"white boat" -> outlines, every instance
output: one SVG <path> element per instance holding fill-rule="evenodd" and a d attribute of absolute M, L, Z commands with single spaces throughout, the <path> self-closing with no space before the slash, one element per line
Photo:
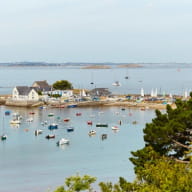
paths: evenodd
<path fill-rule="evenodd" d="M 119 130 L 119 127 L 117 126 L 112 126 L 112 130 Z"/>
<path fill-rule="evenodd" d="M 33 118 L 29 118 L 25 121 L 29 122 L 33 122 Z"/>
<path fill-rule="evenodd" d="M 121 86 L 121 85 L 119 81 L 115 81 L 115 82 L 111 84 L 114 86 Z"/>
<path fill-rule="evenodd" d="M 65 144 L 69 144 L 69 140 L 65 138 L 61 138 L 57 143 L 57 145 L 60 145 L 58 146 Z"/>
<path fill-rule="evenodd" d="M 96 134 L 96 131 L 94 130 L 90 130 L 88 134 L 90 136 L 92 136 Z"/>
<path fill-rule="evenodd" d="M 35 132 L 36 137 L 37 135 L 42 134 L 43 130 L 39 129 L 36 129 Z"/>
<path fill-rule="evenodd" d="M 21 121 L 17 119 L 14 119 L 10 121 L 10 124 L 20 124 L 21 122 Z"/>

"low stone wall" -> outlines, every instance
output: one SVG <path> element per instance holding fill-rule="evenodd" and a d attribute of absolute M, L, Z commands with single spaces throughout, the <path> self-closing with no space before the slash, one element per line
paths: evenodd
<path fill-rule="evenodd" d="M 34 107 L 39 106 L 45 104 L 43 102 L 37 101 L 26 101 L 16 100 L 8 99 L 7 101 L 6 99 L 5 105 L 10 106 L 26 107 Z"/>

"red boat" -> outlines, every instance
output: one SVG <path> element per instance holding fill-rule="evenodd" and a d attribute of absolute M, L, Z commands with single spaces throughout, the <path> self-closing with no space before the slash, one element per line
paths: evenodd
<path fill-rule="evenodd" d="M 50 134 L 48 135 L 44 138 L 51 139 L 55 138 L 55 135 L 54 134 Z"/>
<path fill-rule="evenodd" d="M 29 112 L 30 115 L 34 115 L 36 113 L 34 112 Z"/>
<path fill-rule="evenodd" d="M 81 116 L 83 114 L 79 112 L 75 114 L 77 115 L 75 116 Z"/>
<path fill-rule="evenodd" d="M 87 121 L 88 126 L 89 125 L 92 125 L 93 124 L 92 121 Z"/>
<path fill-rule="evenodd" d="M 64 122 L 69 122 L 70 120 L 70 118 L 66 118 L 65 120 L 64 118 Z"/>

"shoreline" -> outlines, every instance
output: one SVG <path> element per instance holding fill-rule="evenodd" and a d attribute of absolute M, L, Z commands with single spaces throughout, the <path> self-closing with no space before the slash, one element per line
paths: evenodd
<path fill-rule="evenodd" d="M 156 109 L 162 110 L 166 109 L 167 104 L 171 105 L 172 108 L 176 108 L 176 107 L 175 103 L 164 103 L 160 101 L 145 101 L 138 102 L 134 100 L 114 101 L 105 100 L 105 99 L 97 101 L 91 101 L 71 102 L 51 101 L 47 102 L 37 101 L 36 102 L 24 101 L 19 101 L 12 100 L 10 99 L 10 95 L 4 95 L 0 96 L 0 105 L 8 106 L 13 107 L 21 107 L 30 108 L 44 106 L 54 108 L 68 108 L 72 105 L 76 105 L 74 106 L 79 108 L 84 107 L 109 107 L 118 106 L 124 108 L 138 108 L 142 110 L 151 109 L 157 110 Z"/>

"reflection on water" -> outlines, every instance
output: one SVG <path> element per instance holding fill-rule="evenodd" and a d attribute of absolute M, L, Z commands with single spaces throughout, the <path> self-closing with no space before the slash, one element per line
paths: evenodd
<path fill-rule="evenodd" d="M 63 184 L 64 178 L 79 172 L 81 174 L 88 174 L 97 177 L 100 181 L 109 178 L 117 182 L 118 177 L 122 176 L 129 180 L 134 180 L 133 165 L 129 162 L 130 152 L 142 148 L 144 144 L 142 131 L 146 122 L 149 122 L 154 115 L 154 111 L 150 110 L 143 111 L 135 109 L 126 109 L 123 111 L 118 107 L 69 109 L 65 108 L 61 109 L 44 109 L 42 110 L 35 108 L 32 122 L 25 122 L 30 116 L 30 109 L 24 108 L 14 108 L 1 106 L 0 109 L 0 119 L 2 120 L 4 115 L 4 111 L 9 109 L 13 113 L 18 112 L 23 118 L 20 125 L 12 125 L 8 122 L 12 119 L 12 115 L 5 117 L 5 131 L 9 138 L 4 142 L 0 142 L 0 178 L 4 178 L 0 180 L 1 190 L 10 192 L 15 191 L 23 192 L 26 191 L 32 191 L 39 192 L 46 191 L 49 186 L 53 187 Z M 70 140 L 70 145 L 65 145 L 57 146 L 56 143 L 60 138 L 66 138 Z M 50 131 L 47 126 L 53 122 L 58 124 L 58 129 Z M 47 134 L 56 134 L 55 139 L 44 139 Z M 96 123 L 107 123 L 109 127 L 96 127 Z M 96 130 L 96 135 L 93 137 L 89 137 L 88 132 L 91 130 Z M 35 130 L 39 129 L 43 130 L 42 134 L 35 136 Z M 115 125 L 118 125 L 119 129 L 114 131 L 110 128 Z M 74 132 L 68 132 L 66 128 L 74 127 Z M 64 122 L 64 118 L 70 118 L 70 122 Z M 76 116 L 76 112 L 81 112 L 82 116 Z M 91 118 L 92 125 L 86 124 Z M 53 112 L 55 116 L 49 117 L 48 115 Z M 105 139 L 100 138 L 102 135 L 106 135 Z M 47 125 L 41 123 L 47 121 Z M 24 182 L 27 178 L 30 182 Z M 132 124 L 136 120 L 137 124 Z M 121 125 L 118 123 L 121 119 Z"/>

